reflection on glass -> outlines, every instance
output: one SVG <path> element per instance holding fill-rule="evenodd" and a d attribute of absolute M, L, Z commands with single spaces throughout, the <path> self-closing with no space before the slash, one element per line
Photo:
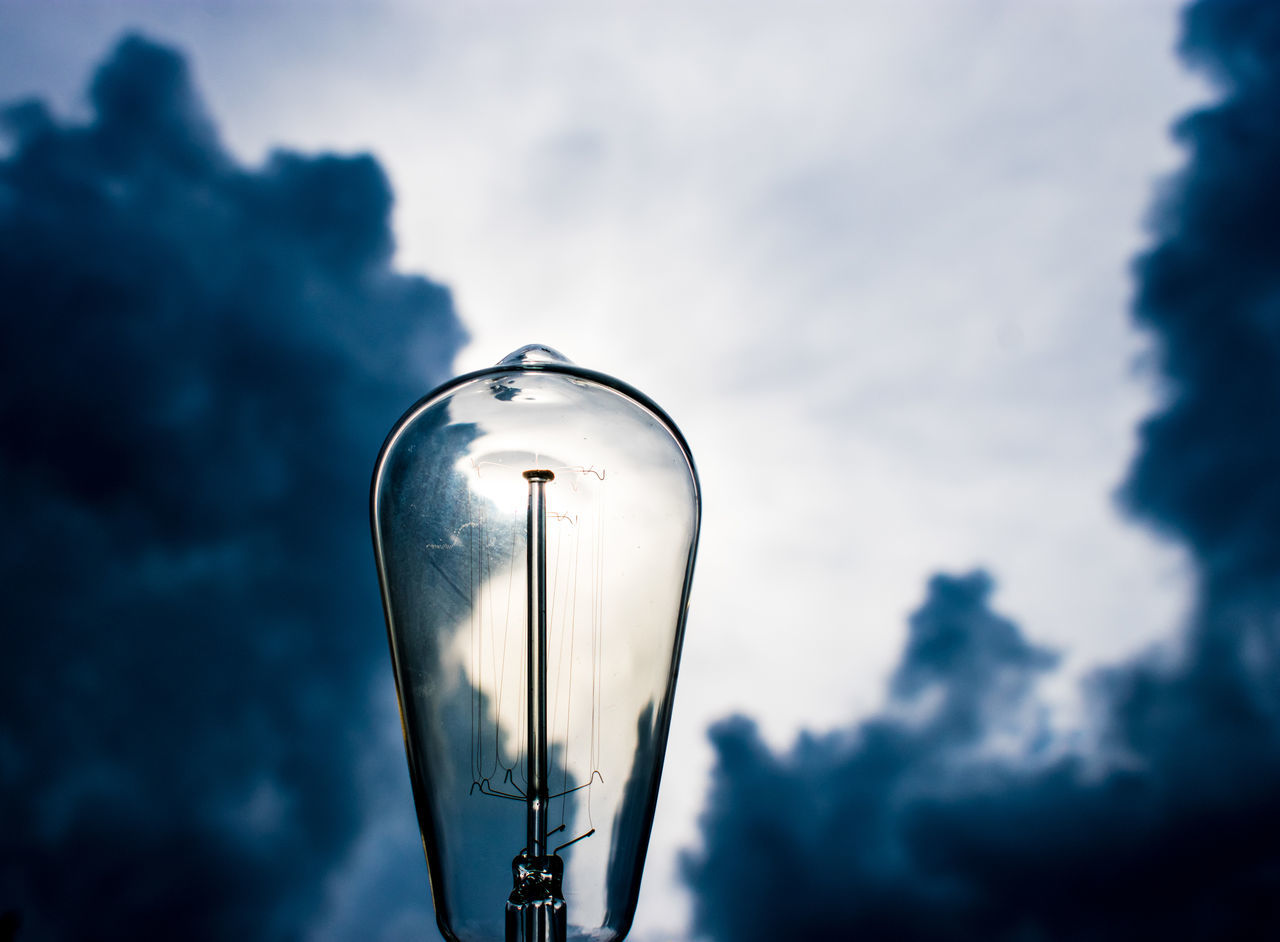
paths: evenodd
<path fill-rule="evenodd" d="M 681 433 L 654 403 L 615 379 L 575 366 L 547 347 L 526 347 L 489 369 L 453 380 L 415 405 L 393 429 L 377 462 L 371 495 L 374 540 L 413 786 L 439 925 L 446 938 L 474 942 L 622 939 L 633 919 L 665 748 L 700 518 L 697 476 Z"/>

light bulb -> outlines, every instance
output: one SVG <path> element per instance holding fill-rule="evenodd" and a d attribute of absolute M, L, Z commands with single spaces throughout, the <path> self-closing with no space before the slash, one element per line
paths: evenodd
<path fill-rule="evenodd" d="M 393 428 L 378 459 L 371 488 L 374 543 L 412 783 L 439 927 L 446 938 L 463 942 L 558 942 L 565 939 L 616 940 L 625 937 L 634 915 L 669 727 L 700 520 L 699 482 L 684 438 L 665 413 L 644 395 L 607 375 L 578 367 L 550 348 L 530 345 L 486 369 L 454 379 L 415 404 Z"/>

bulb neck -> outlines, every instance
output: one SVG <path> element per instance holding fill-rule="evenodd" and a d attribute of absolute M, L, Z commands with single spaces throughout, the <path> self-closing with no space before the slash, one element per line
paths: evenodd
<path fill-rule="evenodd" d="M 514 858 L 512 865 L 514 886 L 506 905 L 506 942 L 567 942 L 567 917 L 562 888 L 563 860 L 557 856 L 533 856 L 523 853 Z"/>

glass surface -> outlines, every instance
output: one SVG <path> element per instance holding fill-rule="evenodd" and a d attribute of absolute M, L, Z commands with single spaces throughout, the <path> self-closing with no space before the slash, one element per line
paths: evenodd
<path fill-rule="evenodd" d="M 393 429 L 378 460 L 371 493 L 374 539 L 413 785 L 438 921 L 447 938 L 473 942 L 504 940 L 504 907 L 512 889 L 512 859 L 528 849 L 530 756 L 530 580 L 545 580 L 546 851 L 563 859 L 563 895 L 570 939 L 620 940 L 633 919 L 662 765 L 700 519 L 697 476 L 682 435 L 656 405 L 619 381 L 575 366 L 548 348 L 530 346 L 486 370 L 451 381 L 415 405 Z M 531 494 L 540 487 L 545 568 L 531 576 Z"/>

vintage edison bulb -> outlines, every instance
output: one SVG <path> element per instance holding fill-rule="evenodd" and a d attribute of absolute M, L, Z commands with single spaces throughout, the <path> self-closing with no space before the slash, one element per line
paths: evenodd
<path fill-rule="evenodd" d="M 439 928 L 448 939 L 476 942 L 622 939 L 634 915 L 669 727 L 700 519 L 699 485 L 684 437 L 661 409 L 639 392 L 608 376 L 576 366 L 551 349 L 534 345 L 513 353 L 494 367 L 454 379 L 415 404 L 391 431 L 377 462 L 371 495 L 374 541 L 409 763 Z"/>

